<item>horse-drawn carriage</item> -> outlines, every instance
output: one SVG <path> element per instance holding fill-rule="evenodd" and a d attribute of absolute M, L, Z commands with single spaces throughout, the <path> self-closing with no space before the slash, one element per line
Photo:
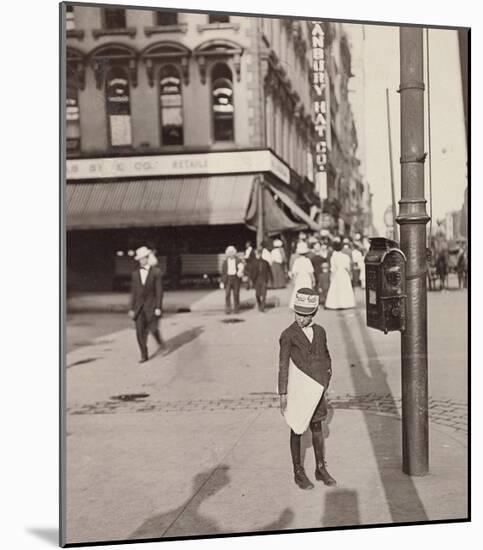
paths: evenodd
<path fill-rule="evenodd" d="M 465 241 L 461 239 L 448 242 L 444 237 L 433 237 L 431 244 L 431 258 L 428 263 L 428 289 L 431 290 L 449 288 L 449 281 L 452 274 L 457 275 L 457 288 L 466 287 L 467 261 L 466 249 L 464 245 Z"/>

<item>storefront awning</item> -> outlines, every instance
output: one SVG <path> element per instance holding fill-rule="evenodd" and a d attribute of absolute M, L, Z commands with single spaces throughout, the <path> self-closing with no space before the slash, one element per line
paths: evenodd
<path fill-rule="evenodd" d="M 312 230 L 316 231 L 320 230 L 321 226 L 314 220 L 300 207 L 296 204 L 294 200 L 285 193 L 278 188 L 271 184 L 268 184 L 272 190 L 280 199 L 292 212 L 296 217 L 307 224 Z"/>
<path fill-rule="evenodd" d="M 100 229 L 142 226 L 173 226 L 239 224 L 245 224 L 253 185 L 254 174 L 224 175 L 120 181 L 114 182 L 72 183 L 66 185 L 66 197 L 67 229 Z"/>
<path fill-rule="evenodd" d="M 271 191 L 265 186 L 263 190 L 263 218 L 264 232 L 269 235 L 275 235 L 287 231 L 299 231 L 306 228 L 306 224 L 300 224 L 289 219 L 276 202 Z M 257 186 L 253 186 L 252 196 L 246 219 L 246 223 L 249 228 L 256 230 L 258 225 L 259 220 L 258 209 Z"/>

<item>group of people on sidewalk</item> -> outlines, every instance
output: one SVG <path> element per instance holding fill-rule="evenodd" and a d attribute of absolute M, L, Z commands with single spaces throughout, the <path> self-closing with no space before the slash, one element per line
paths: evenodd
<path fill-rule="evenodd" d="M 286 251 L 286 247 L 281 239 L 265 240 L 260 247 L 255 248 L 248 241 L 244 252 L 239 253 L 233 245 L 227 247 L 222 268 L 220 287 L 225 290 L 225 310 L 227 314 L 240 312 L 240 289 L 245 282 L 248 289 L 254 289 L 258 310 L 265 312 L 268 289 L 281 289 L 287 286 L 288 281 L 292 281 L 293 291 L 289 306 L 293 307 L 296 290 L 303 287 L 313 289 L 318 293 L 321 305 L 327 309 L 346 309 L 355 307 L 355 298 L 353 288 L 359 286 L 365 289 L 365 279 L 364 256 L 368 246 L 357 233 L 354 239 L 331 236 L 328 231 L 323 230 L 318 234 L 308 235 L 301 231 L 290 256 Z"/>
<path fill-rule="evenodd" d="M 225 314 L 238 313 L 240 309 L 240 290 L 243 280 L 247 281 L 250 287 L 254 287 L 257 306 L 260 311 L 265 312 L 266 304 L 267 290 L 269 285 L 274 279 L 269 262 L 264 257 L 264 248 L 262 247 L 255 249 L 249 263 L 237 255 L 236 247 L 229 245 L 224 253 L 226 257 L 222 265 L 221 281 L 220 287 L 225 290 Z M 233 309 L 232 306 L 232 297 L 233 299 Z"/>
<path fill-rule="evenodd" d="M 302 232 L 296 245 L 295 251 L 290 260 L 290 274 L 294 287 L 290 304 L 293 305 L 297 289 L 303 287 L 313 288 L 318 293 L 321 305 L 327 309 L 346 309 L 355 307 L 355 298 L 353 288 L 358 286 L 365 287 L 364 248 L 360 235 L 356 235 L 354 240 L 335 236 L 331 238 L 324 234 L 319 238 L 312 236 L 307 238 L 306 234 Z"/>

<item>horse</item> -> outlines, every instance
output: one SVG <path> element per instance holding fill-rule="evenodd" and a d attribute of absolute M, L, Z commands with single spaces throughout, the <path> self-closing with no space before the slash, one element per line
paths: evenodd
<path fill-rule="evenodd" d="M 447 249 L 442 249 L 437 252 L 435 262 L 436 272 L 440 282 L 440 290 L 443 290 L 446 286 L 448 274 L 448 268 L 449 264 L 448 251 Z"/>

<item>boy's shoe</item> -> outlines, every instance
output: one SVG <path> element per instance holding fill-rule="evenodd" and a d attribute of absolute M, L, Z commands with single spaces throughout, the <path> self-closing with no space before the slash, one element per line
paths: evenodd
<path fill-rule="evenodd" d="M 305 472 L 303 466 L 294 466 L 294 480 L 298 487 L 304 490 L 309 490 L 315 488 L 311 481 L 307 477 Z"/>
<path fill-rule="evenodd" d="M 315 473 L 315 477 L 317 481 L 321 481 L 328 486 L 332 486 L 336 485 L 336 481 L 327 471 L 325 463 L 317 463 Z"/>

